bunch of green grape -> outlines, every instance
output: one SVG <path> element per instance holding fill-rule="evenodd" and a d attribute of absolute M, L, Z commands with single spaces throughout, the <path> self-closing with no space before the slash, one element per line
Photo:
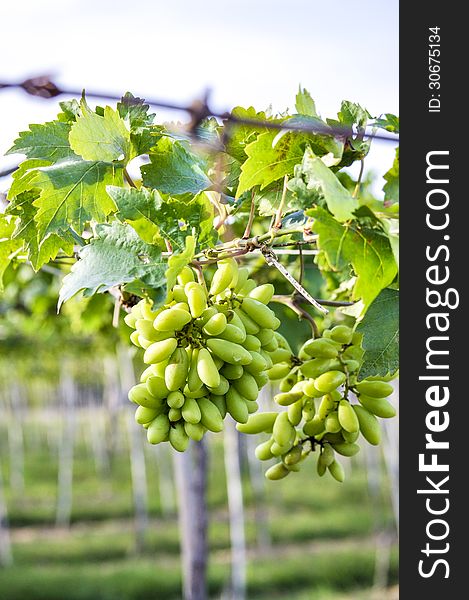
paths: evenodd
<path fill-rule="evenodd" d="M 268 372 L 270 378 L 275 381 L 282 377 L 279 383 L 280 392 L 273 397 L 279 407 L 287 407 L 283 412 L 268 412 L 252 415 L 246 423 L 237 425 L 239 432 L 255 434 L 263 432 L 271 434 L 270 438 L 256 447 L 256 455 L 259 460 L 281 459 L 266 471 L 266 477 L 273 480 L 282 479 L 293 471 L 298 471 L 303 460 L 312 453 L 316 451 L 318 475 L 322 476 L 328 471 L 339 482 L 344 481 L 344 470 L 336 455 L 352 457 L 359 451 L 358 439 L 360 434 L 372 445 L 379 445 L 381 432 L 377 417 L 388 418 L 395 416 L 395 409 L 386 398 L 393 392 L 393 387 L 383 378 L 368 378 L 358 382 L 357 375 L 362 363 L 363 352 L 360 335 L 347 326 L 339 325 L 325 331 L 322 337 L 309 340 L 302 346 L 298 357 L 290 357 L 274 365 Z"/>
<path fill-rule="evenodd" d="M 147 429 L 147 440 L 154 445 L 167 440 L 177 451 L 185 451 L 190 439 L 200 441 L 207 430 L 218 432 L 222 430 L 224 417 L 228 413 L 239 423 L 246 423 L 250 414 L 258 410 L 257 398 L 259 391 L 269 380 L 267 373 L 276 358 L 290 356 L 291 352 L 285 339 L 275 331 L 281 322 L 267 305 L 273 296 L 274 288 L 271 284 L 258 285 L 250 277 L 247 268 L 239 268 L 234 258 L 220 261 L 208 288 L 203 276 L 187 266 L 181 272 L 164 305 L 156 310 L 145 300 L 140 301 L 125 318 L 125 322 L 134 329 L 130 337 L 132 342 L 145 350 L 143 360 L 148 366 L 143 373 L 139 383 L 129 391 L 129 399 L 139 405 L 134 418 Z"/>

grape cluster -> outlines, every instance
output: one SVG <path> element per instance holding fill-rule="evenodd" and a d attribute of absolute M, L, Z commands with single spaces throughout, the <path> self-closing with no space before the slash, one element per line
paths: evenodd
<path fill-rule="evenodd" d="M 317 451 L 317 472 L 322 477 L 327 470 L 339 482 L 344 481 L 344 470 L 335 454 L 350 457 L 360 451 L 357 442 L 360 433 L 371 445 L 379 445 L 381 433 L 377 417 L 388 418 L 395 416 L 395 409 L 386 398 L 394 389 L 385 379 L 370 378 L 358 381 L 357 377 L 362 361 L 361 335 L 343 324 L 324 331 L 323 337 L 309 340 L 302 346 L 298 357 L 291 357 L 274 365 L 267 373 L 272 380 L 280 379 L 279 386 L 280 392 L 274 396 L 275 403 L 287 410 L 252 415 L 246 424 L 237 424 L 238 430 L 245 433 L 270 433 L 272 437 L 255 448 L 258 460 L 281 459 L 266 471 L 266 477 L 273 480 L 282 479 L 292 471 L 299 471 L 301 462 L 311 453 Z M 352 404 L 352 396 L 359 400 Z"/>
<path fill-rule="evenodd" d="M 275 331 L 281 323 L 268 306 L 275 289 L 271 284 L 257 285 L 246 268 L 239 268 L 234 259 L 226 259 L 219 262 L 208 289 L 204 279 L 197 281 L 196 273 L 191 267 L 185 267 L 177 278 L 177 284 L 170 291 L 165 305 L 155 310 L 147 300 L 140 301 L 125 318 L 125 322 L 134 329 L 130 337 L 132 342 L 145 350 L 143 360 L 148 366 L 143 373 L 139 383 L 129 391 L 129 399 L 139 405 L 134 418 L 147 429 L 147 440 L 154 445 L 167 440 L 177 451 L 185 451 L 190 439 L 200 441 L 207 430 L 218 432 L 222 430 L 224 417 L 228 413 L 239 423 L 246 423 L 250 414 L 258 410 L 257 398 L 260 388 L 268 382 L 267 371 L 273 367 L 273 361 L 292 354 L 285 339 Z"/>

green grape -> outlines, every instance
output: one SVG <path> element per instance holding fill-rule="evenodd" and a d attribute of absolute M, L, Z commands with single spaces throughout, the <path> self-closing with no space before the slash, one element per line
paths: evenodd
<path fill-rule="evenodd" d="M 216 395 L 225 395 L 228 391 L 230 387 L 230 383 L 229 382 L 223 375 L 219 375 L 219 385 L 215 387 L 211 387 L 210 389 L 211 393 L 215 394 Z"/>
<path fill-rule="evenodd" d="M 219 412 L 223 420 L 225 418 L 227 411 L 225 396 L 223 395 L 219 396 L 221 395 L 210 394 L 209 398 L 211 402 L 215 405 Z"/>
<path fill-rule="evenodd" d="M 218 408 L 212 401 L 207 398 L 200 398 L 198 402 L 201 414 L 201 424 L 209 430 L 213 432 L 219 432 L 223 430 L 223 419 Z"/>
<path fill-rule="evenodd" d="M 335 451 L 340 454 L 347 457 L 351 457 L 355 455 L 359 452 L 360 448 L 357 444 L 353 443 L 339 443 L 341 442 L 331 445 Z"/>
<path fill-rule="evenodd" d="M 262 413 L 251 415 L 246 423 L 238 423 L 236 427 L 239 432 L 247 434 L 270 433 L 272 432 L 274 424 L 277 418 L 278 413 L 274 412 L 266 412 Z"/>
<path fill-rule="evenodd" d="M 308 379 L 305 383 L 303 387 L 303 391 L 305 395 L 309 396 L 311 398 L 319 398 L 323 396 L 323 392 L 318 391 L 314 384 L 316 380 L 312 379 Z"/>
<path fill-rule="evenodd" d="M 349 327 L 344 325 L 338 325 L 330 330 L 330 338 L 335 341 L 346 345 L 351 344 L 353 335 L 353 330 Z"/>
<path fill-rule="evenodd" d="M 314 358 L 321 358 L 332 359 L 338 356 L 340 347 L 334 341 L 327 339 L 322 338 L 318 338 L 308 342 L 303 348 L 306 353 L 310 356 Z"/>
<path fill-rule="evenodd" d="M 185 421 L 189 422 L 194 424 L 200 422 L 201 418 L 201 411 L 198 403 L 196 399 L 192 398 L 186 398 L 185 402 L 181 409 L 182 417 Z"/>
<path fill-rule="evenodd" d="M 186 435 L 191 439 L 195 441 L 200 441 L 204 437 L 206 430 L 203 425 L 199 423 L 195 424 L 184 422 L 183 424 Z"/>
<path fill-rule="evenodd" d="M 180 420 L 182 416 L 182 413 L 180 409 L 172 408 L 171 407 L 168 413 L 168 417 L 171 422 L 176 422 Z"/>
<path fill-rule="evenodd" d="M 160 414 L 151 422 L 147 430 L 147 437 L 148 441 L 152 444 L 157 444 L 163 441 L 167 440 L 170 428 L 170 422 L 168 416 L 165 414 Z"/>
<path fill-rule="evenodd" d="M 178 331 L 180 330 L 191 321 L 191 315 L 185 310 L 181 308 L 171 307 L 158 314 L 153 323 L 153 327 L 159 331 Z"/>
<path fill-rule="evenodd" d="M 273 454 L 271 452 L 271 448 L 273 443 L 273 439 L 271 438 L 255 447 L 255 455 L 257 459 L 262 461 L 267 460 L 273 458 Z"/>
<path fill-rule="evenodd" d="M 308 378 L 317 378 L 323 374 L 335 370 L 339 370 L 342 366 L 339 360 L 335 359 L 316 358 L 305 362 L 299 367 L 303 375 Z"/>
<path fill-rule="evenodd" d="M 175 391 L 183 387 L 188 376 L 189 360 L 187 353 L 183 348 L 177 348 L 171 356 L 168 364 L 165 370 L 165 382 L 166 386 L 169 391 Z"/>
<path fill-rule="evenodd" d="M 137 331 L 133 331 L 130 335 L 130 340 L 135 346 L 140 347 L 141 347 L 139 340 L 139 332 Z"/>
<path fill-rule="evenodd" d="M 329 472 L 330 472 L 334 479 L 341 483 L 343 482 L 345 478 L 345 474 L 344 470 L 342 466 L 338 461 L 334 460 L 328 467 Z"/>
<path fill-rule="evenodd" d="M 246 337 L 243 345 L 246 349 L 250 351 L 254 351 L 258 352 L 261 348 L 261 344 L 259 340 L 256 336 L 252 335 L 246 335 Z"/>
<path fill-rule="evenodd" d="M 243 375 L 244 371 L 243 366 L 238 364 L 234 365 L 235 364 L 225 364 L 221 369 L 221 374 L 226 378 L 230 380 L 234 380 L 239 379 Z"/>
<path fill-rule="evenodd" d="M 219 294 L 227 288 L 236 286 L 238 279 L 238 269 L 236 261 L 233 259 L 218 261 L 217 268 L 214 274 L 210 288 L 209 295 L 215 296 Z"/>
<path fill-rule="evenodd" d="M 212 317 L 218 314 L 219 314 L 219 312 L 215 306 L 210 306 L 203 311 L 201 315 L 196 321 L 199 326 L 203 328 L 209 321 Z"/>
<path fill-rule="evenodd" d="M 173 287 L 173 296 L 174 300 L 178 303 L 183 303 L 187 305 L 188 300 L 183 285 L 178 284 Z"/>
<path fill-rule="evenodd" d="M 259 389 L 259 390 L 265 385 L 269 382 L 269 380 L 268 376 L 265 371 L 261 371 L 256 374 L 253 374 L 253 376 Z M 251 365 L 247 365 L 248 367 Z"/>
<path fill-rule="evenodd" d="M 280 446 L 284 446 L 288 443 L 291 438 L 295 433 L 295 430 L 288 418 L 288 412 L 283 412 L 278 414 L 273 426 L 273 437 L 275 442 Z"/>
<path fill-rule="evenodd" d="M 158 409 L 149 408 L 142 406 L 138 406 L 135 413 L 135 420 L 138 424 L 142 424 L 148 423 L 154 419 L 160 414 L 162 408 Z"/>
<path fill-rule="evenodd" d="M 260 331 L 261 327 L 252 319 L 240 308 L 236 308 L 234 311 L 237 316 L 242 322 L 246 332 L 246 334 L 253 335 L 257 334 Z"/>
<path fill-rule="evenodd" d="M 335 403 L 332 394 L 325 394 L 319 404 L 317 414 L 319 419 L 324 420 L 330 412 L 334 409 Z"/>
<path fill-rule="evenodd" d="M 217 338 L 212 338 L 207 340 L 207 346 L 211 352 L 226 362 L 232 364 L 236 364 L 247 365 L 252 361 L 252 357 L 250 353 L 238 344 Z"/>
<path fill-rule="evenodd" d="M 137 319 L 136 315 L 131 312 L 132 313 L 128 313 L 124 318 L 124 322 L 127 323 L 125 324 L 132 328 L 135 329 L 135 324 Z"/>
<path fill-rule="evenodd" d="M 331 392 L 341 385 L 346 382 L 346 375 L 342 372 L 333 370 L 322 374 L 316 379 L 314 385 L 318 391 L 322 392 L 327 393 Z"/>
<path fill-rule="evenodd" d="M 244 397 L 248 400 L 254 401 L 257 399 L 259 391 L 256 381 L 253 376 L 249 372 L 245 372 L 242 377 L 233 381 L 233 385 L 238 392 Z"/>
<path fill-rule="evenodd" d="M 305 421 L 309 421 L 315 417 L 316 411 L 314 400 L 310 398 L 305 397 L 297 402 L 302 404 L 302 409 L 301 416 Z M 298 403 L 294 403 L 296 404 L 290 406 L 294 406 Z"/>
<path fill-rule="evenodd" d="M 174 449 L 180 452 L 184 452 L 187 448 L 189 442 L 189 438 L 184 428 L 183 424 L 180 422 L 174 425 L 174 427 L 171 427 L 169 431 L 169 441 Z"/>
<path fill-rule="evenodd" d="M 271 329 L 261 329 L 256 335 L 262 346 L 264 346 L 270 343 L 274 338 L 274 331 Z"/>
<path fill-rule="evenodd" d="M 281 406 L 287 406 L 294 403 L 304 396 L 302 392 L 285 392 L 283 393 L 279 393 L 274 396 L 274 401 Z"/>
<path fill-rule="evenodd" d="M 147 364 L 154 364 L 162 361 L 170 357 L 173 353 L 177 346 L 177 340 L 174 338 L 168 338 L 168 339 L 152 343 L 146 350 L 144 354 L 144 362 Z"/>
<path fill-rule="evenodd" d="M 370 397 L 377 398 L 385 398 L 393 393 L 393 388 L 390 384 L 383 381 L 365 381 L 360 382 L 356 384 L 356 388 L 359 394 L 363 394 Z"/>
<path fill-rule="evenodd" d="M 290 371 L 290 366 L 286 363 L 280 362 L 273 365 L 268 371 L 268 376 L 270 380 L 274 381 L 282 379 L 288 375 Z"/>
<path fill-rule="evenodd" d="M 329 413 L 325 419 L 325 428 L 326 432 L 331 433 L 336 433 L 340 432 L 342 428 L 339 420 L 337 411 Z"/>
<path fill-rule="evenodd" d="M 233 417 L 233 419 L 239 423 L 247 423 L 249 415 L 248 408 L 244 399 L 233 387 L 230 387 L 225 397 L 226 403 L 227 412 Z"/>
<path fill-rule="evenodd" d="M 272 466 L 266 471 L 265 476 L 267 479 L 274 480 L 278 480 L 283 478 L 287 476 L 291 471 L 281 462 Z"/>
<path fill-rule="evenodd" d="M 229 323 L 236 326 L 237 327 L 246 334 L 246 338 L 248 337 L 246 329 L 243 322 L 238 315 L 235 310 L 230 310 L 228 314 L 227 319 Z M 245 339 L 244 345 L 246 349 L 250 349 L 247 344 Z"/>
<path fill-rule="evenodd" d="M 374 415 L 360 405 L 353 405 L 353 408 L 358 418 L 361 433 L 368 442 L 373 445 L 379 445 L 381 438 L 381 430 L 378 421 Z"/>
<path fill-rule="evenodd" d="M 271 284 L 267 283 L 259 286 L 255 288 L 249 292 L 248 296 L 266 305 L 271 301 L 273 296 L 275 292 L 275 287 Z"/>
<path fill-rule="evenodd" d="M 195 275 L 193 270 L 188 266 L 184 266 L 177 278 L 177 280 L 180 285 L 184 285 L 190 282 L 196 281 L 195 280 Z"/>
<path fill-rule="evenodd" d="M 183 393 L 179 391 L 174 391 L 170 393 L 169 393 L 167 397 L 167 403 L 170 408 L 179 409 L 182 407 L 185 401 L 185 397 Z"/>
<path fill-rule="evenodd" d="M 157 376 L 147 378 L 146 385 L 147 389 L 151 395 L 159 400 L 166 398 L 169 393 L 169 391 L 166 385 L 164 378 Z"/>
<path fill-rule="evenodd" d="M 347 443 L 352 444 L 358 440 L 359 436 L 359 431 L 355 432 L 348 432 L 344 430 L 341 433 L 341 434 L 343 438 Z"/>
<path fill-rule="evenodd" d="M 328 467 L 334 462 L 335 458 L 335 456 L 334 451 L 332 447 L 329 443 L 325 443 L 322 448 L 321 461 L 324 463 L 326 467 Z"/>
<path fill-rule="evenodd" d="M 275 315 L 272 310 L 260 302 L 252 298 L 247 297 L 243 299 L 242 306 L 242 310 L 261 328 L 275 329 L 276 327 Z"/>
<path fill-rule="evenodd" d="M 190 313 L 194 319 L 195 318 L 200 317 L 204 311 L 207 307 L 207 298 L 206 293 L 203 287 L 198 283 L 194 282 L 186 283 L 184 290 L 187 297 Z"/>
<path fill-rule="evenodd" d="M 241 344 L 245 341 L 246 337 L 245 331 L 230 323 L 229 322 L 224 329 L 217 337 L 221 339 L 229 341 L 234 343 Z"/>
<path fill-rule="evenodd" d="M 396 414 L 396 410 L 389 401 L 384 398 L 373 398 L 360 394 L 358 398 L 363 407 L 375 415 L 382 418 L 393 418 Z"/>
<path fill-rule="evenodd" d="M 234 288 L 234 292 L 239 293 L 241 289 L 242 290 L 246 283 L 249 277 L 249 270 L 245 267 L 240 267 L 242 268 L 238 268 L 238 279 L 235 287 Z"/>
<path fill-rule="evenodd" d="M 290 351 L 284 348 L 278 347 L 273 351 L 271 353 L 271 359 L 274 365 L 274 366 L 279 363 L 286 363 L 291 360 L 292 355 Z"/>
<path fill-rule="evenodd" d="M 197 372 L 200 379 L 207 387 L 215 388 L 220 385 L 220 374 L 209 351 L 205 348 L 200 348 L 198 353 L 197 362 Z"/>
<path fill-rule="evenodd" d="M 359 424 L 357 416 L 349 402 L 346 400 L 340 400 L 338 408 L 338 419 L 340 424 L 342 428 L 349 432 L 355 432 L 359 431 Z"/>
<path fill-rule="evenodd" d="M 259 354 L 263 359 L 265 363 L 265 367 L 262 368 L 266 369 L 270 369 L 273 365 L 273 363 L 271 358 L 269 354 L 261 348 L 261 350 L 256 354 Z"/>
<path fill-rule="evenodd" d="M 293 426 L 297 426 L 301 422 L 303 414 L 303 399 L 301 399 L 296 402 L 288 406 L 287 412 L 289 421 Z"/>
<path fill-rule="evenodd" d="M 216 336 L 220 334 L 224 331 L 227 326 L 227 321 L 226 316 L 222 313 L 217 313 L 211 317 L 208 321 L 203 328 L 203 331 L 208 335 L 212 336 Z"/>
<path fill-rule="evenodd" d="M 283 460 L 284 464 L 288 467 L 295 465 L 302 460 L 302 449 L 299 445 L 295 446 L 289 451 L 284 455 Z"/>

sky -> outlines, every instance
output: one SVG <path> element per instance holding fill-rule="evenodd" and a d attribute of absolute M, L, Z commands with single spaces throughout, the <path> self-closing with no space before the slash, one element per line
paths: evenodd
<path fill-rule="evenodd" d="M 0 62 L 0 81 L 18 81 L 37 74 L 51 74 L 60 85 L 73 89 L 89 89 L 120 94 L 128 90 L 142 97 L 160 98 L 184 104 L 210 90 L 210 104 L 217 110 L 225 110 L 237 105 L 253 105 L 260 110 L 271 105 L 275 112 L 293 108 L 295 95 L 300 84 L 309 90 L 322 117 L 335 117 L 343 99 L 359 102 L 375 116 L 387 112 L 398 113 L 398 0 L 337 0 L 330 2 L 311 0 L 245 0 L 233 1 L 213 0 L 183 1 L 140 0 L 132 3 L 127 0 L 4 0 L 0 5 L 3 53 Z M 10 147 L 18 132 L 30 124 L 52 119 L 58 111 L 58 100 L 44 100 L 30 97 L 18 90 L 0 90 L 0 156 Z M 392 164 L 394 148 L 392 144 L 375 142 L 366 166 L 382 173 Z M 158 120 L 183 119 L 184 115 L 159 111 Z M 0 169 L 13 163 L 18 157 L 0 157 Z"/>

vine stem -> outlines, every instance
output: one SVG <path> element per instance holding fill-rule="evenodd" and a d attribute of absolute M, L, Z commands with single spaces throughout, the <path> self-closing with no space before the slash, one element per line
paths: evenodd
<path fill-rule="evenodd" d="M 282 304 L 288 307 L 297 314 L 299 318 L 307 320 L 311 326 L 313 339 L 319 337 L 319 330 L 317 325 L 313 317 L 305 310 L 298 304 L 292 296 L 274 295 L 271 301 Z"/>
<path fill-rule="evenodd" d="M 246 239 L 250 238 L 252 225 L 255 214 L 255 212 L 254 191 L 252 192 L 251 201 L 250 212 L 248 222 L 245 229 L 242 239 Z"/>
<path fill-rule="evenodd" d="M 361 182 L 364 170 L 364 159 L 361 159 L 360 164 L 360 169 L 358 179 L 352 195 L 353 199 L 357 198 L 359 193 L 360 189 Z"/>
<path fill-rule="evenodd" d="M 281 200 L 278 209 L 277 208 L 275 219 L 273 224 L 272 229 L 277 230 L 281 228 L 281 221 L 283 213 L 286 198 L 288 179 L 289 181 L 288 175 L 285 175 L 283 188 Z"/>
<path fill-rule="evenodd" d="M 135 183 L 131 177 L 130 176 L 126 168 L 124 168 L 123 171 L 124 177 L 129 185 L 134 188 L 136 189 L 137 187 Z"/>

